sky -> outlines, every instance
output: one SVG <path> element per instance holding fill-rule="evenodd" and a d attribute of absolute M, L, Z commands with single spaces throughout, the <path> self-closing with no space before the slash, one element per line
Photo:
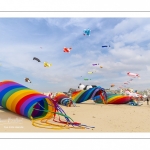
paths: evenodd
<path fill-rule="evenodd" d="M 141 79 L 135 78 L 125 87 L 137 90 L 144 90 L 150 88 L 150 18 L 113 18 L 0 18 L 0 81 L 8 80 L 12 80 L 23 85 L 40 92 L 65 92 L 69 90 L 69 88 L 77 88 L 80 83 L 87 85 L 97 85 L 107 89 L 110 88 L 111 83 L 116 85 L 111 89 L 116 89 L 132 78 L 127 76 L 127 72 L 131 72 L 139 74 Z M 90 36 L 83 35 L 83 29 L 91 29 Z M 71 53 L 63 53 L 63 47 L 72 48 Z M 52 66 L 48 68 L 43 66 L 44 61 L 52 63 Z M 24 78 L 28 77 L 32 83 L 25 82 Z M 42 62 L 38 62 L 32 58 L 35 57 L 39 58 Z M 110 45 L 110 47 L 102 48 L 105 45 Z M 92 79 L 85 81 L 84 78 Z M 88 72 L 95 72 L 92 74 L 88 74 Z M 95 66 L 91 64 L 100 64 Z M 100 68 L 101 65 L 104 68 Z"/>

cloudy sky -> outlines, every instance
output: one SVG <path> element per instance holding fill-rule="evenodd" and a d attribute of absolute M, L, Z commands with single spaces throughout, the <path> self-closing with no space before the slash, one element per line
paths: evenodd
<path fill-rule="evenodd" d="M 128 87 L 139 90 L 150 88 L 150 18 L 0 18 L 0 81 L 7 80 L 12 80 L 33 89 L 43 92 L 68 91 L 71 87 L 76 89 L 79 83 L 87 84 L 98 85 L 104 88 L 110 88 L 110 84 L 115 84 L 114 90 L 131 79 L 127 74 L 127 72 L 139 73 L 140 79 L 136 78 L 125 87 Z M 83 36 L 83 30 L 89 28 L 91 32 L 90 36 Z M 52 63 L 52 67 L 48 68 L 43 67 L 43 62 L 45 61 Z M 70 53 L 63 53 L 63 47 L 73 48 Z M 32 83 L 28 83 L 23 80 L 27 77 L 30 79 Z M 32 58 L 36 57 L 41 60 L 41 64 Z M 102 48 L 103 45 L 110 45 L 110 47 Z M 98 62 L 99 66 L 93 66 L 93 64 Z M 92 79 L 85 82 L 84 78 Z M 92 74 L 88 74 L 89 71 L 96 72 Z M 103 65 L 103 69 L 99 67 Z"/>

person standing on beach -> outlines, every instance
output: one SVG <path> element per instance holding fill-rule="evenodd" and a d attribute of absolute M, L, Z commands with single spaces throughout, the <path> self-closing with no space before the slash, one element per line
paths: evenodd
<path fill-rule="evenodd" d="M 149 105 L 149 97 L 147 97 L 147 105 Z"/>

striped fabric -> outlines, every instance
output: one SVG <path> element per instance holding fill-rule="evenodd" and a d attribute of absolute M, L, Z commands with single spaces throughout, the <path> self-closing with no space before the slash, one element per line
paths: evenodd
<path fill-rule="evenodd" d="M 48 117 L 49 118 L 53 117 L 54 114 L 50 113 L 45 112 L 47 111 L 38 111 L 43 109 L 48 110 L 52 112 L 55 112 L 55 109 L 53 101 L 47 96 L 44 95 L 34 90 L 28 88 L 22 85 L 12 81 L 2 81 L 4 82 L 0 82 L 0 106 L 9 110 L 15 113 L 26 117 L 29 118 L 32 116 L 34 118 Z"/>
<path fill-rule="evenodd" d="M 87 90 L 85 90 L 77 91 L 72 93 L 72 100 L 76 103 L 81 103 L 90 99 L 94 99 L 98 96 L 100 96 L 100 97 L 104 104 L 107 103 L 107 97 L 106 93 L 104 89 L 100 87 L 94 87 L 96 88 L 91 88 Z"/>

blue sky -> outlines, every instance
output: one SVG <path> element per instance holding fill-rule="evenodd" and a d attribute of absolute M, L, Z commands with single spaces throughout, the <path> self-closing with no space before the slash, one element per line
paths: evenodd
<path fill-rule="evenodd" d="M 139 79 L 134 79 L 127 87 L 133 88 L 139 90 L 150 88 L 150 35 L 150 18 L 0 18 L 0 81 L 7 80 L 12 80 L 33 89 L 43 92 L 68 91 L 70 87 L 77 88 L 79 83 L 87 84 L 98 85 L 104 88 L 109 88 L 111 84 L 115 84 L 114 89 L 131 79 L 131 78 L 127 76 L 127 72 L 132 72 L 137 73 L 142 77 Z M 53 64 L 51 68 L 44 68 L 42 63 L 33 60 L 33 56 L 39 58 L 42 62 L 46 61 Z M 91 30 L 91 36 L 83 36 L 83 30 L 88 28 Z M 72 47 L 72 51 L 69 53 L 63 53 L 63 47 Z M 31 79 L 31 84 L 24 81 L 25 76 Z M 102 69 L 97 66 L 92 66 L 93 63 L 98 63 L 103 67 Z M 103 44 L 112 46 L 108 48 L 102 48 Z M 89 71 L 97 71 L 93 74 L 88 74 Z M 84 78 L 89 78 L 93 80 L 84 81 Z"/>

